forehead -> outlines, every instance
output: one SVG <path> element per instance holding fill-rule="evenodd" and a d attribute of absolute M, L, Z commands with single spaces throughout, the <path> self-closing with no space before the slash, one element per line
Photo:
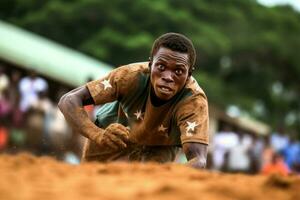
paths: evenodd
<path fill-rule="evenodd" d="M 174 51 L 170 49 L 164 47 L 160 47 L 156 53 L 154 55 L 154 60 L 163 59 L 161 60 L 177 62 L 184 64 L 189 64 L 189 58 L 187 53 L 177 52 L 179 51 Z"/>

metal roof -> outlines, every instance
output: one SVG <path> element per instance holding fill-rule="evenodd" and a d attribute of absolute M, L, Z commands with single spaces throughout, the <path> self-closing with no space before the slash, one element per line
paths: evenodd
<path fill-rule="evenodd" d="M 54 42 L 5 22 L 0 21 L 0 59 L 4 60 L 17 65 L 28 69 L 32 69 L 49 78 L 62 82 L 71 86 L 78 86 L 84 84 L 89 77 L 96 79 L 106 74 L 113 69 L 110 65 L 104 63 L 76 51 Z"/>
<path fill-rule="evenodd" d="M 250 117 L 241 116 L 239 117 L 232 117 L 227 114 L 223 110 L 219 108 L 215 105 L 214 104 L 210 104 L 209 109 L 210 114 L 209 114 L 211 118 L 219 119 L 225 122 L 230 125 L 237 127 L 245 131 L 250 131 L 248 132 L 254 133 L 258 135 L 266 135 L 270 134 L 271 130 L 271 128 L 269 125 Z"/>

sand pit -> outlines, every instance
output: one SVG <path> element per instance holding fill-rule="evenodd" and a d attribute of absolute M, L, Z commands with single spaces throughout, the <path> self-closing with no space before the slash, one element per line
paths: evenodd
<path fill-rule="evenodd" d="M 29 200 L 53 199 L 58 200 L 62 199 L 66 200 L 71 199 L 98 199 L 119 200 L 126 199 L 130 200 L 141 199 L 153 199 L 157 200 L 164 199 L 173 200 L 180 199 L 200 199 L 213 200 L 228 199 L 256 200 L 263 199 L 282 200 L 287 199 L 291 200 L 300 199 L 300 178 L 293 176 L 289 177 L 269 176 L 271 177 L 222 174 L 196 170 L 182 165 L 171 164 L 159 165 L 151 163 L 145 164 L 112 163 L 108 164 L 89 163 L 75 166 L 59 162 L 47 157 L 38 158 L 27 154 L 21 154 L 16 156 L 4 155 L 0 155 L 0 172 L 1 176 L 0 189 L 0 200 L 11 200 L 20 199 Z"/>

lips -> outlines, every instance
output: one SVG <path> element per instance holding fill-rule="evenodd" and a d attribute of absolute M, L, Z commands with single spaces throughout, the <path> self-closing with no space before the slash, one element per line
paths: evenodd
<path fill-rule="evenodd" d="M 163 85 L 158 85 L 157 88 L 158 89 L 160 93 L 165 94 L 167 94 L 168 95 L 173 93 L 173 89 L 167 86 Z"/>
<path fill-rule="evenodd" d="M 162 87 L 158 87 L 162 90 L 168 92 L 173 91 L 169 88 L 164 86 L 160 86 Z"/>

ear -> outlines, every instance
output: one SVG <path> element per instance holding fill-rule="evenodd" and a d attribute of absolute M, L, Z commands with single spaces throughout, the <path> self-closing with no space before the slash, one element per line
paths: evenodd
<path fill-rule="evenodd" d="M 152 61 L 151 57 L 147 58 L 149 59 L 149 63 L 148 66 L 151 70 Z"/>
<path fill-rule="evenodd" d="M 194 71 L 195 68 L 193 67 L 189 70 L 188 75 L 189 76 L 191 76 L 193 71 Z"/>
<path fill-rule="evenodd" d="M 191 74 L 189 73 L 187 78 L 186 81 L 187 83 L 191 77 Z"/>

